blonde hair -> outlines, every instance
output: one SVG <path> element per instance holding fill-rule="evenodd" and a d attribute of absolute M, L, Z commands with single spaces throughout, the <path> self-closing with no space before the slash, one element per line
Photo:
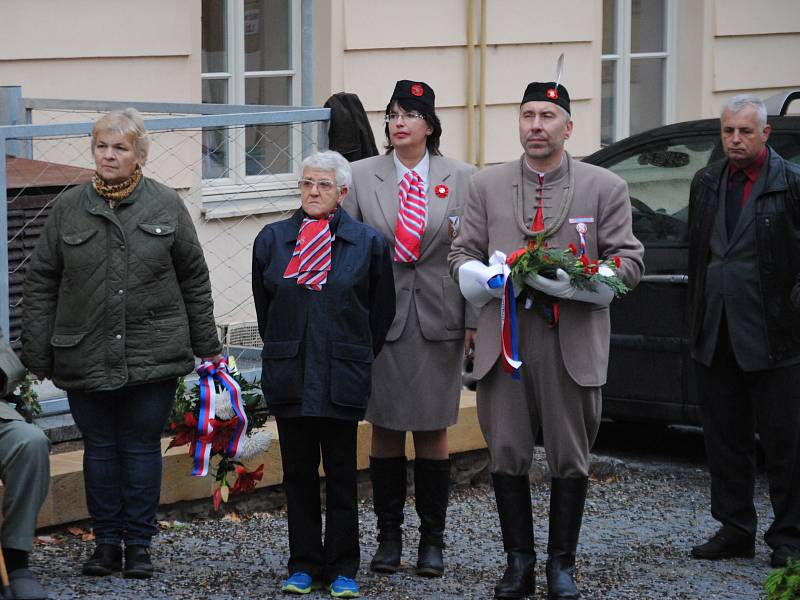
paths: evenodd
<path fill-rule="evenodd" d="M 105 114 L 95 122 L 92 132 L 92 149 L 95 145 L 97 134 L 103 131 L 112 131 L 130 138 L 140 166 L 145 164 L 148 156 L 149 148 L 149 138 L 141 114 L 134 107 L 120 110 L 115 110 Z"/>

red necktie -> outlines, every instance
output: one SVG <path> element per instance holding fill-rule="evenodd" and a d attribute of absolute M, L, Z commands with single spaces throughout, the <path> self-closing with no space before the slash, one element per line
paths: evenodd
<path fill-rule="evenodd" d="M 399 185 L 399 208 L 395 231 L 395 252 L 394 261 L 403 263 L 416 262 L 420 256 L 421 239 L 423 234 L 427 216 L 427 205 L 422 189 L 422 181 L 419 175 L 414 171 L 407 171 Z"/>
<path fill-rule="evenodd" d="M 321 291 L 331 267 L 331 254 L 332 238 L 329 225 L 330 216 L 325 219 L 316 219 L 304 218 L 299 231 L 295 249 L 284 273 L 284 278 L 297 278 L 297 284 L 315 291 Z"/>
<path fill-rule="evenodd" d="M 539 179 L 538 198 L 538 202 L 534 219 L 531 228 L 532 232 L 540 232 L 544 230 L 544 223 L 542 206 L 543 200 L 543 191 L 544 175 L 537 174 Z"/>

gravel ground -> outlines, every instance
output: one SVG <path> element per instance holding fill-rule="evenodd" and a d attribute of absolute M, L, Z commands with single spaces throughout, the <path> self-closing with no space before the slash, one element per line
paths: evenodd
<path fill-rule="evenodd" d="M 762 584 L 769 571 L 769 550 L 759 537 L 754 560 L 741 559 L 716 562 L 691 560 L 687 549 L 717 529 L 708 512 L 708 477 L 701 461 L 596 457 L 591 482 L 578 558 L 578 580 L 585 599 L 751 599 L 763 597 Z M 288 553 L 285 510 L 277 509 L 211 519 L 193 519 L 188 522 L 166 522 L 152 549 L 158 575 L 151 581 L 126 580 L 118 576 L 93 579 L 79 575 L 80 565 L 94 545 L 77 531 L 57 530 L 38 542 L 33 555 L 33 570 L 41 576 L 53 598 L 179 599 L 286 598 L 279 590 Z M 476 485 L 454 486 L 448 520 L 445 577 L 433 581 L 414 577 L 417 519 L 411 500 L 406 508 L 406 537 L 402 570 L 393 576 L 379 576 L 368 571 L 368 561 L 375 549 L 375 520 L 369 499 L 360 501 L 362 564 L 359 580 L 364 598 L 492 598 L 492 587 L 503 571 L 504 559 L 493 494 L 483 471 Z M 545 598 L 544 561 L 547 523 L 548 485 L 535 476 L 532 486 L 537 545 L 541 559 L 537 567 L 537 598 Z M 763 477 L 758 483 L 756 499 L 762 530 L 771 517 Z"/>

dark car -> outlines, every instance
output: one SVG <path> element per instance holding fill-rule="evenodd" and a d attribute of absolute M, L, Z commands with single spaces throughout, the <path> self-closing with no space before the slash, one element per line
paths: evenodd
<path fill-rule="evenodd" d="M 613 302 L 611 310 L 611 351 L 607 385 L 603 389 L 603 416 L 616 420 L 637 421 L 645 420 L 678 424 L 700 424 L 700 412 L 693 381 L 693 363 L 689 356 L 687 305 L 687 271 L 688 259 L 687 226 L 689 190 L 693 176 L 702 167 L 725 156 L 720 143 L 720 119 L 706 119 L 665 126 L 619 141 L 585 158 L 586 162 L 607 168 L 628 181 L 632 207 L 634 233 L 645 246 L 646 275 L 632 292 Z M 786 159 L 800 164 L 800 115 L 787 115 L 789 104 L 800 97 L 800 90 L 772 97 L 766 101 L 772 132 L 767 144 Z"/>

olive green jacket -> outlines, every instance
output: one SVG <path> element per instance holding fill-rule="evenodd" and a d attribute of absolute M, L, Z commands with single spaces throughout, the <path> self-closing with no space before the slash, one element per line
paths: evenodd
<path fill-rule="evenodd" d="M 133 193 L 112 210 L 88 183 L 70 190 L 54 205 L 31 259 L 24 286 L 23 361 L 32 372 L 43 373 L 65 390 L 100 391 L 184 375 L 194 368 L 194 356 L 213 356 L 221 350 L 215 326 L 208 269 L 190 215 L 175 190 L 144 177 Z"/>

